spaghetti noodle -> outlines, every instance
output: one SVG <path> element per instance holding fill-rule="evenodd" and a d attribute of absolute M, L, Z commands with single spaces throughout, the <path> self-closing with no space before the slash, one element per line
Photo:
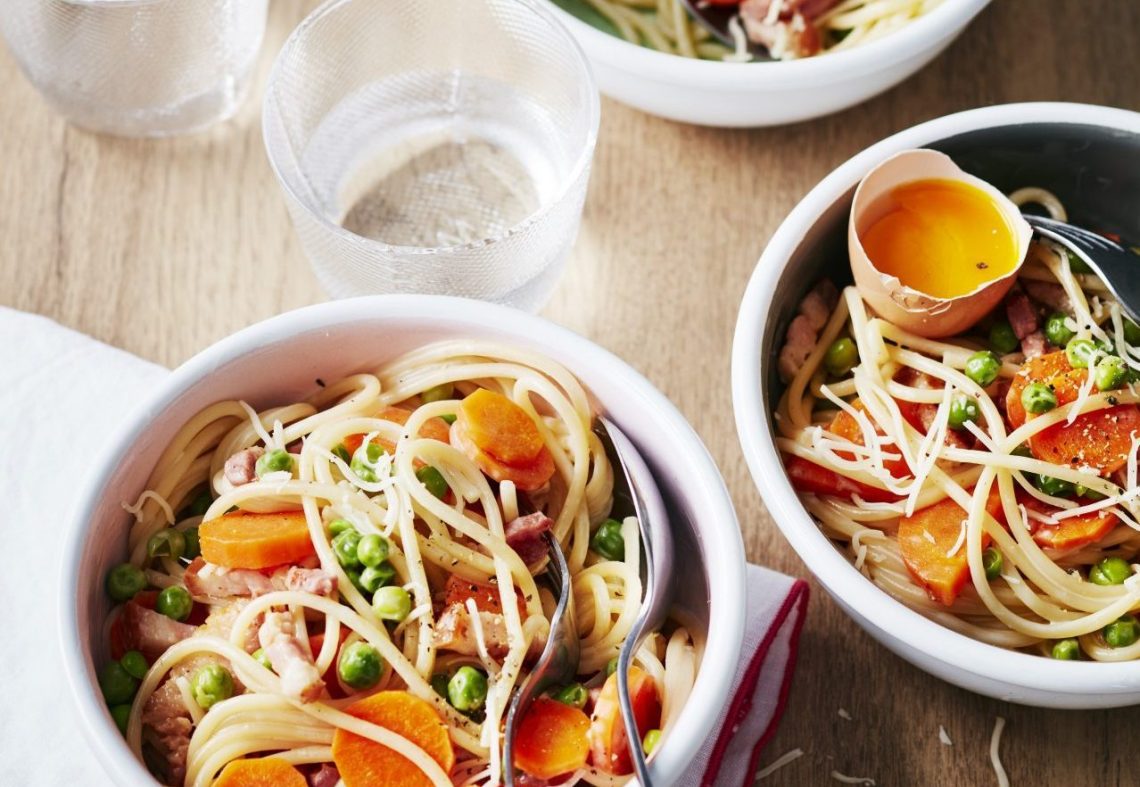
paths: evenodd
<path fill-rule="evenodd" d="M 136 517 L 129 534 L 130 563 L 112 570 L 107 589 L 120 602 L 111 626 L 112 661 L 102 684 L 131 748 L 166 783 L 205 787 L 222 778 L 233 761 L 272 756 L 297 768 L 311 783 L 384 784 L 350 754 L 363 746 L 371 763 L 398 761 L 424 785 L 498 784 L 502 776 L 501 729 L 509 699 L 548 634 L 555 598 L 539 581 L 546 561 L 542 532 L 551 531 L 567 552 L 582 647 L 578 680 L 555 695 L 584 718 L 590 733 L 565 744 L 574 754 L 567 783 L 619 784 L 630 771 L 617 755 L 625 736 L 605 698 L 613 690 L 608 668 L 628 633 L 641 601 L 637 520 L 611 520 L 613 471 L 592 426 L 593 414 L 584 389 L 564 368 L 534 353 L 477 341 L 449 341 L 422 347 L 375 370 L 330 383 L 306 400 L 257 412 L 244 401 L 218 402 L 188 420 L 162 453 L 138 502 L 126 508 Z M 648 638 L 634 660 L 652 692 L 642 699 L 654 727 L 667 737 L 694 681 L 699 647 L 683 626 L 673 624 Z M 140 654 L 151 662 L 126 703 L 111 679 Z M 399 705 L 435 721 L 418 729 L 375 713 L 397 693 Z M 443 755 L 429 730 L 437 721 L 446 732 Z"/>

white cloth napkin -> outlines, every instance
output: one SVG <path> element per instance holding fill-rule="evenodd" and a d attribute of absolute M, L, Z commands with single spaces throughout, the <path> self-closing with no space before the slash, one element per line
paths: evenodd
<path fill-rule="evenodd" d="M 36 315 L 0 308 L 0 496 L 3 521 L 0 525 L 0 672 L 4 677 L 5 712 L 0 713 L 0 785 L 111 785 L 75 720 L 62 669 L 57 623 L 58 581 L 61 570 L 57 534 L 66 527 L 71 504 L 59 476 L 81 479 L 88 460 L 167 371 Z M 777 727 L 794 669 L 797 644 L 808 596 L 806 583 L 750 564 L 747 575 L 748 620 L 734 699 L 722 712 L 719 735 L 710 737 L 677 785 L 750 785 L 762 748 Z"/>

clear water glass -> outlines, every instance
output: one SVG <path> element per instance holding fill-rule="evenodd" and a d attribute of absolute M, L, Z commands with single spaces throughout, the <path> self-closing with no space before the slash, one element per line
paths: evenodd
<path fill-rule="evenodd" d="M 308 17 L 285 44 L 271 75 L 263 111 L 265 143 L 303 246 L 323 287 L 335 298 L 374 293 L 422 293 L 460 295 L 536 310 L 548 301 L 578 232 L 599 119 L 598 93 L 585 58 L 569 33 L 536 0 L 331 0 Z"/>
<path fill-rule="evenodd" d="M 9 48 L 30 81 L 52 106 L 74 124 L 96 131 L 131 136 L 159 136 L 199 130 L 234 113 L 247 93 L 266 27 L 267 0 L 3 0 L 0 24 Z"/>

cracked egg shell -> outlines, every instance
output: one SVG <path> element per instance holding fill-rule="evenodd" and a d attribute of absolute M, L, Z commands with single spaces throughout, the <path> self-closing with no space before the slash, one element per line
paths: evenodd
<path fill-rule="evenodd" d="M 934 150 L 922 149 L 901 152 L 881 163 L 864 177 L 855 192 L 848 225 L 848 246 L 853 275 L 861 295 L 879 316 L 911 333 L 930 339 L 955 335 L 973 326 L 999 303 L 1013 285 L 1026 256 L 1032 231 L 1017 207 L 1000 190 L 960 169 L 948 156 Z M 1001 252 L 992 269 L 981 256 Z M 865 246 L 870 246 L 881 264 L 874 263 Z"/>

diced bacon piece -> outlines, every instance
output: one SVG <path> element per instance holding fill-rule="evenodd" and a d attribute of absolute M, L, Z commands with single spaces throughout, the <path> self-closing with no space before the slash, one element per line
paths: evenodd
<path fill-rule="evenodd" d="M 269 612 L 258 631 L 258 639 L 275 672 L 280 676 L 282 690 L 286 695 L 299 699 L 303 702 L 311 702 L 319 698 L 325 687 L 321 676 L 313 662 L 311 654 L 295 635 L 293 619 L 289 614 L 280 612 Z"/>
<path fill-rule="evenodd" d="M 197 627 L 176 621 L 165 615 L 143 606 L 133 599 L 126 603 L 121 614 L 123 643 L 126 650 L 137 650 L 142 652 L 150 662 L 159 657 L 170 647 L 194 634 Z"/>
<path fill-rule="evenodd" d="M 434 635 L 434 641 L 437 648 L 465 655 L 478 656 L 479 651 L 477 638 L 468 611 L 463 604 L 453 603 L 446 607 L 436 623 Z M 488 654 L 491 658 L 500 659 L 509 653 L 509 643 L 505 622 L 502 615 L 483 611 L 479 611 L 484 643 Z"/>
<path fill-rule="evenodd" d="M 305 592 L 323 596 L 331 596 L 337 587 L 335 576 L 321 569 L 296 566 L 281 567 L 268 576 L 264 572 L 247 569 L 228 569 L 211 564 L 198 557 L 188 566 L 184 576 L 185 583 L 192 595 L 216 600 L 238 597 L 256 597 L 273 591 L 290 590 Z"/>
<path fill-rule="evenodd" d="M 149 765 L 156 766 L 157 774 L 164 784 L 181 785 L 185 778 L 187 755 L 193 727 L 191 716 L 185 705 L 180 689 L 174 680 L 168 679 L 148 697 L 142 713 L 144 748 L 154 755 L 146 757 Z"/>
<path fill-rule="evenodd" d="M 204 623 L 196 631 L 196 635 L 205 635 L 216 636 L 222 639 L 229 640 L 235 622 L 240 613 L 249 602 L 244 599 L 238 599 L 230 602 L 213 606 Z M 260 615 L 255 617 L 253 622 L 246 631 L 246 638 L 243 644 L 243 649 L 247 652 L 252 653 L 258 649 L 257 630 L 264 616 Z"/>
<path fill-rule="evenodd" d="M 536 562 L 547 554 L 546 542 L 542 535 L 552 530 L 554 522 L 542 512 L 537 512 L 514 519 L 505 526 L 505 539 L 508 545 L 517 552 L 524 563 L 529 564 Z"/>
<path fill-rule="evenodd" d="M 780 378 L 786 382 L 790 381 L 802 366 L 814 348 L 817 338 L 817 332 L 812 330 L 809 319 L 803 315 L 796 315 L 789 325 L 784 345 L 780 352 L 778 360 L 778 369 Z"/>
<path fill-rule="evenodd" d="M 256 480 L 256 462 L 264 453 L 264 448 L 255 446 L 235 453 L 226 460 L 223 471 L 224 477 L 235 487 L 250 483 Z"/>
<path fill-rule="evenodd" d="M 1022 340 L 1039 329 L 1037 312 L 1025 291 L 1019 287 L 1015 287 L 1006 297 L 1005 305 L 1007 318 L 1017 338 Z"/>
<path fill-rule="evenodd" d="M 930 403 L 899 402 L 901 415 L 913 427 L 925 435 L 929 432 L 937 418 L 938 406 Z M 905 367 L 894 378 L 904 385 L 924 390 L 941 390 L 944 386 L 942 381 L 930 375 Z M 968 433 L 947 429 L 946 444 L 956 448 L 970 448 L 973 444 L 973 438 Z"/>
<path fill-rule="evenodd" d="M 773 57 L 780 58 L 806 57 L 818 53 L 822 47 L 822 40 L 813 20 L 836 4 L 839 0 L 745 0 L 740 6 L 740 15 L 749 39 L 768 48 Z M 773 2 L 779 2 L 780 6 L 773 11 Z"/>
<path fill-rule="evenodd" d="M 201 557 L 197 557 L 187 568 L 184 574 L 184 581 L 188 590 L 193 596 L 220 599 L 235 597 L 254 597 L 268 593 L 275 589 L 269 577 L 258 571 L 243 569 L 228 569 L 208 563 Z"/>
<path fill-rule="evenodd" d="M 1038 330 L 1024 337 L 1021 341 L 1021 350 L 1027 360 L 1038 357 L 1046 353 L 1047 347 L 1047 343 L 1044 334 Z"/>
<path fill-rule="evenodd" d="M 319 768 L 309 773 L 306 777 L 309 787 L 336 787 L 340 779 L 340 774 L 336 766 L 330 763 L 322 763 Z"/>
<path fill-rule="evenodd" d="M 1031 298 L 1047 307 L 1052 311 L 1065 313 L 1071 316 L 1074 312 L 1073 305 L 1062 285 L 1052 282 L 1045 282 L 1029 280 L 1023 280 L 1023 286 Z"/>
<path fill-rule="evenodd" d="M 778 357 L 778 371 L 785 382 L 790 380 L 804 363 L 814 348 L 820 331 L 826 324 L 838 300 L 838 292 L 831 280 L 823 279 L 805 296 L 798 309 L 798 312 L 789 325 L 784 344 Z"/>

